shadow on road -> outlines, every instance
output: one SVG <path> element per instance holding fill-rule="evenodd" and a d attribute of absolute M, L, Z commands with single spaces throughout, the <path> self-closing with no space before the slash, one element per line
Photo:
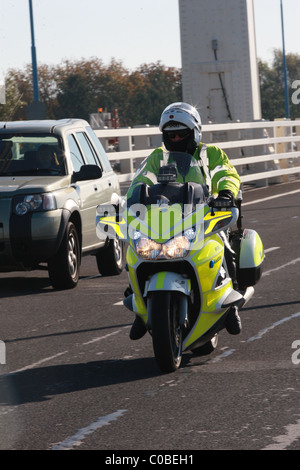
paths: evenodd
<path fill-rule="evenodd" d="M 50 283 L 49 278 L 35 277 L 6 277 L 8 278 L 1 277 L 0 290 L 0 298 L 5 298 L 36 294 L 54 291 Z"/>
<path fill-rule="evenodd" d="M 160 375 L 162 375 L 156 364 L 155 359 L 151 358 L 113 360 L 109 360 L 78 364 L 67 364 L 45 367 L 41 367 L 27 370 L 0 377 L 0 406 L 11 406 L 29 403 L 46 401 L 57 395 L 92 389 L 117 384 L 132 382 L 142 380 Z"/>

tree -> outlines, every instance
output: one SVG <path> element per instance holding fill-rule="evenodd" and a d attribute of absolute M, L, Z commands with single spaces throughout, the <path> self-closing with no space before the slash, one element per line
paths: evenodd
<path fill-rule="evenodd" d="M 264 119 L 271 120 L 285 116 L 285 103 L 283 61 L 283 55 L 281 50 L 274 50 L 274 57 L 271 65 L 265 62 L 259 61 L 259 70 L 262 112 L 262 116 Z M 299 105 L 294 104 L 291 99 L 294 91 L 291 84 L 300 77 L 300 54 L 286 54 L 287 72 L 287 78 L 289 94 L 289 100 L 290 116 L 292 120 L 300 116 L 300 112 Z"/>
<path fill-rule="evenodd" d="M 159 62 L 152 64 L 144 64 L 132 72 L 126 69 L 121 62 L 112 59 L 107 66 L 98 58 L 91 58 L 90 60 L 82 59 L 78 61 L 65 61 L 56 66 L 39 65 L 38 69 L 40 100 L 46 105 L 47 113 L 47 118 L 55 119 L 69 117 L 76 117 L 89 120 L 89 115 L 96 112 L 99 107 L 112 114 L 118 108 L 119 121 L 121 126 L 131 126 L 145 124 L 157 125 L 163 108 L 172 101 L 181 101 L 181 73 L 180 69 L 166 67 Z M 13 119 L 27 119 L 27 105 L 33 101 L 32 76 L 31 66 L 27 65 L 24 70 L 11 70 L 9 76 L 15 88 L 15 96 L 22 96 L 22 107 L 14 97 L 7 100 L 6 111 L 14 105 L 16 107 Z M 9 117 L 12 114 L 6 113 Z"/>
<path fill-rule="evenodd" d="M 15 80 L 13 74 L 9 73 L 6 78 L 5 83 L 5 94 L 6 104 L 0 104 L 0 121 L 13 120 L 19 120 L 22 116 L 22 111 L 26 104 Z"/>
<path fill-rule="evenodd" d="M 57 94 L 57 106 L 55 112 L 57 118 L 74 118 L 79 117 L 88 120 L 89 118 L 89 110 L 91 106 L 92 100 L 88 84 L 80 74 L 73 73 L 67 77 L 60 87 Z"/>
<path fill-rule="evenodd" d="M 177 101 L 181 101 L 182 97 L 181 88 L 181 70 L 171 67 L 167 68 L 159 62 L 150 64 L 143 64 L 130 76 L 131 88 L 129 88 L 130 103 L 128 110 L 127 118 L 130 124 L 128 125 L 143 124 L 158 125 L 162 111 L 169 103 Z"/>

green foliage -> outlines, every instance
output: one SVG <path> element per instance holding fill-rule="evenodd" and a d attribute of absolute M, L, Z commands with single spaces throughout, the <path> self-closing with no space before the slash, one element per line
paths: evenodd
<path fill-rule="evenodd" d="M 113 59 L 107 66 L 99 59 L 94 57 L 88 60 L 83 59 L 71 62 L 67 60 L 56 66 L 38 65 L 40 100 L 45 104 L 47 111 L 47 118 L 54 119 L 70 117 L 77 117 L 89 120 L 89 114 L 97 113 L 98 107 L 113 114 L 114 110 L 118 110 L 120 126 L 130 126 L 147 124 L 158 125 L 160 117 L 162 111 L 169 103 L 182 100 L 182 85 L 181 70 L 173 67 L 166 67 L 160 63 L 143 64 L 135 70 L 131 71 L 125 68 L 122 63 Z M 274 50 L 274 56 L 271 64 L 259 60 L 259 71 L 262 111 L 262 117 L 267 120 L 285 117 L 285 102 L 283 68 L 283 58 L 281 50 Z M 0 120 L 10 120 L 27 119 L 27 105 L 33 101 L 32 78 L 31 66 L 27 65 L 24 70 L 10 69 L 6 77 L 6 105 L 0 105 Z M 290 115 L 292 119 L 300 117 L 300 105 L 292 103 L 292 95 L 296 89 L 291 88 L 293 82 L 300 79 L 300 54 L 286 54 L 287 65 Z"/>
<path fill-rule="evenodd" d="M 271 65 L 265 62 L 259 61 L 259 72 L 261 97 L 262 113 L 262 117 L 267 120 L 273 120 L 276 118 L 285 118 L 285 91 L 284 80 L 283 57 L 282 51 L 278 50 L 274 50 L 274 57 Z M 287 77 L 289 97 L 289 103 L 290 119 L 300 118 L 300 105 L 294 104 L 292 101 L 292 95 L 295 91 L 292 87 L 293 82 L 300 79 L 300 54 L 286 54 L 287 73 Z"/>
<path fill-rule="evenodd" d="M 158 125 L 161 112 L 164 107 L 171 102 L 181 100 L 181 70 L 174 68 L 167 68 L 159 62 L 149 65 L 145 64 L 136 70 L 132 71 L 127 70 L 122 64 L 114 59 L 106 66 L 99 58 L 91 58 L 90 60 L 66 61 L 56 66 L 39 65 L 38 70 L 40 100 L 46 105 L 47 113 L 47 118 L 54 119 L 76 117 L 89 120 L 89 115 L 97 112 L 98 108 L 111 113 L 117 108 L 120 126 L 132 126 L 142 124 L 149 124 Z M 33 99 L 31 66 L 27 65 L 24 71 L 12 69 L 8 72 L 6 79 L 6 105 L 0 105 L 0 120 L 27 119 L 27 106 Z"/>

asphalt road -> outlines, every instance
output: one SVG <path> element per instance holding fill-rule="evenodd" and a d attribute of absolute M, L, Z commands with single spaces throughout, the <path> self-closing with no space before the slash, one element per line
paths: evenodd
<path fill-rule="evenodd" d="M 79 286 L 71 291 L 54 291 L 50 286 L 46 272 L 0 274 L 0 339 L 6 350 L 6 364 L 0 365 L 0 449 L 29 450 L 102 450 L 101 459 L 118 458 L 125 449 L 134 457 L 136 450 L 148 450 L 156 457 L 163 451 L 174 451 L 180 455 L 188 455 L 191 464 L 197 450 L 245 449 L 300 449 L 300 296 L 299 281 L 300 259 L 300 181 L 244 192 L 244 226 L 258 231 L 263 241 L 266 252 L 263 276 L 255 290 L 255 295 L 242 311 L 243 330 L 239 336 L 230 336 L 225 330 L 221 333 L 217 350 L 209 356 L 197 357 L 185 352 L 181 368 L 173 374 L 162 374 L 156 364 L 149 335 L 134 343 L 128 336 L 134 316 L 122 306 L 123 292 L 127 286 L 126 272 L 114 278 L 103 278 L 97 274 L 96 261 L 92 257 L 83 259 Z"/>

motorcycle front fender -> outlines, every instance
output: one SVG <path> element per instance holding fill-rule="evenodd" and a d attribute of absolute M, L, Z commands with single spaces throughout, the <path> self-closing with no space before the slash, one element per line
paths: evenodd
<path fill-rule="evenodd" d="M 169 272 L 158 272 L 153 275 L 150 280 L 146 281 L 144 295 L 144 297 L 147 297 L 148 293 L 154 291 L 175 291 L 180 292 L 185 295 L 189 297 L 191 290 L 191 283 L 190 279 L 188 279 L 177 273 Z"/>

